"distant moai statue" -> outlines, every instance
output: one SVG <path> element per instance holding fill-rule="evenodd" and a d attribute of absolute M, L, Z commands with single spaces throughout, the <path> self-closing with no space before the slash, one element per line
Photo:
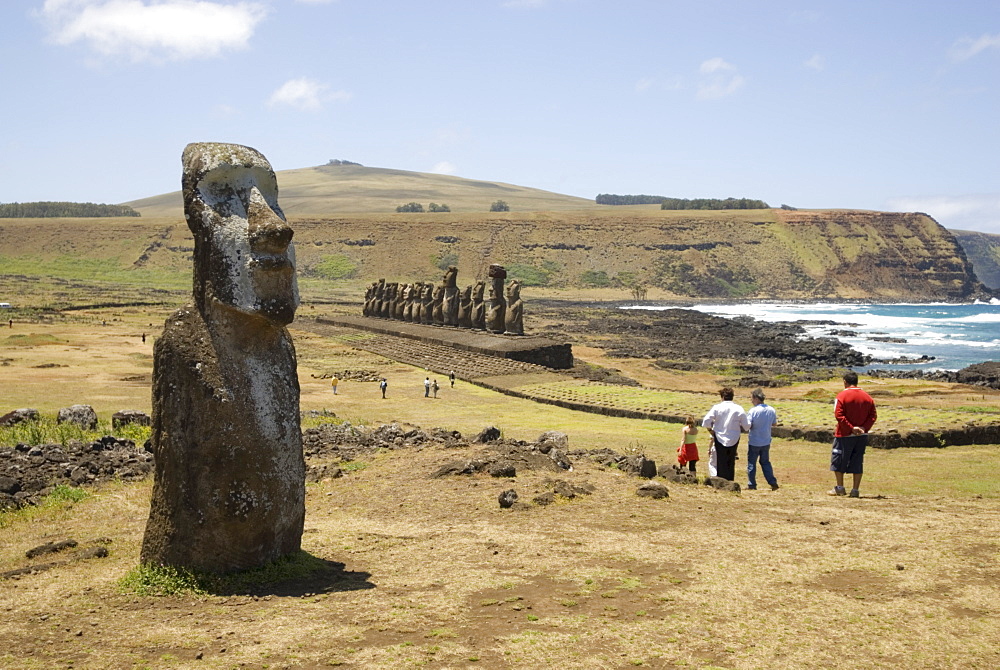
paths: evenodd
<path fill-rule="evenodd" d="M 423 286 L 422 282 L 415 282 L 411 291 L 412 306 L 411 307 L 411 317 L 409 320 L 414 323 L 421 323 L 422 318 L 421 313 L 422 309 L 421 298 Z"/>
<path fill-rule="evenodd" d="M 402 293 L 401 309 L 399 318 L 402 320 L 407 322 L 412 321 L 413 299 L 413 284 L 408 283 L 404 285 Z"/>
<path fill-rule="evenodd" d="M 443 293 L 442 315 L 444 325 L 454 326 L 458 325 L 459 291 L 457 284 L 457 275 L 458 271 L 455 266 L 449 266 L 442 279 Z"/>
<path fill-rule="evenodd" d="M 491 283 L 489 294 L 490 302 L 486 318 L 486 329 L 497 334 L 505 332 L 506 303 L 504 296 L 504 280 L 506 276 L 506 271 L 504 267 L 496 264 L 490 264 L 488 273 Z"/>
<path fill-rule="evenodd" d="M 470 284 L 459 293 L 457 325 L 462 328 L 472 328 L 472 307 L 473 309 L 472 292 L 473 288 Z"/>
<path fill-rule="evenodd" d="M 386 283 L 382 305 L 379 316 L 388 319 L 392 317 L 397 287 L 397 283 L 393 282 Z"/>
<path fill-rule="evenodd" d="M 364 298 L 362 313 L 365 317 L 370 315 L 372 298 L 373 298 L 374 292 L 375 282 L 367 286 Z"/>
<path fill-rule="evenodd" d="M 524 335 L 523 318 L 523 302 L 520 296 L 520 290 L 521 286 L 520 282 L 516 280 L 512 280 L 507 286 L 506 293 L 507 304 L 505 320 L 505 330 L 507 334 Z"/>
<path fill-rule="evenodd" d="M 433 295 L 434 291 L 434 287 L 432 283 L 426 282 L 423 287 L 421 295 L 421 323 L 429 325 L 434 323 L 433 314 L 434 300 Z"/>
<path fill-rule="evenodd" d="M 382 315 L 384 299 L 385 299 L 386 283 L 384 279 L 380 279 L 375 288 L 375 294 L 371 312 L 371 316 L 375 317 L 379 317 Z"/>
<path fill-rule="evenodd" d="M 143 564 L 180 566 L 219 573 L 256 567 L 300 550 L 304 519 L 305 473 L 301 434 L 295 348 L 286 326 L 293 321 L 298 301 L 292 233 L 277 202 L 278 190 L 274 172 L 264 156 L 252 148 L 234 144 L 202 143 L 188 145 L 183 152 L 183 194 L 186 220 L 194 236 L 193 302 L 171 315 L 154 347 L 152 424 L 151 444 L 155 459 L 155 476 L 149 514 L 141 550 Z"/>
<path fill-rule="evenodd" d="M 444 294 L 445 290 L 443 284 L 433 285 L 432 292 L 432 323 L 435 325 L 444 325 L 444 320 L 443 308 Z"/>
<path fill-rule="evenodd" d="M 470 318 L 472 329 L 486 330 L 486 306 L 484 300 L 485 282 L 477 281 L 472 290 L 472 309 Z"/>

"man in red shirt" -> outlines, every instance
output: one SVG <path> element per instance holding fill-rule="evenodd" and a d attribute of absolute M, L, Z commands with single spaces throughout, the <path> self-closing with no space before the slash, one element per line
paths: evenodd
<path fill-rule="evenodd" d="M 869 433 L 877 418 L 875 403 L 869 394 L 857 387 L 858 377 L 854 371 L 848 371 L 843 377 L 845 387 L 836 398 L 834 413 L 837 424 L 833 445 L 830 470 L 835 473 L 836 485 L 828 494 L 838 496 L 846 495 L 844 484 L 844 473 L 853 474 L 853 487 L 850 492 L 850 497 L 859 497 L 859 488 L 863 472 L 863 461 Z"/>

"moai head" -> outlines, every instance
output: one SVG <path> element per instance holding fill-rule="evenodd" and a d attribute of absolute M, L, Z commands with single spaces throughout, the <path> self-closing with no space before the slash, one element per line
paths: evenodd
<path fill-rule="evenodd" d="M 299 301 L 295 269 L 294 248 L 291 243 L 293 232 L 286 222 L 278 203 L 278 191 L 276 177 L 267 159 L 255 149 L 241 145 L 217 143 L 191 143 L 183 151 L 183 188 L 185 215 L 195 241 L 194 299 L 202 314 L 212 307 L 221 306 L 244 314 L 258 316 L 281 325 L 291 324 Z"/>
<path fill-rule="evenodd" d="M 507 285 L 506 290 L 507 298 L 508 302 L 512 302 L 519 300 L 520 288 L 521 286 L 519 280 L 513 280 Z"/>
<path fill-rule="evenodd" d="M 482 302 L 484 294 L 485 288 L 485 282 L 479 280 L 474 286 L 472 292 L 472 297 L 475 302 Z"/>
<path fill-rule="evenodd" d="M 456 266 L 449 266 L 442 278 L 443 285 L 447 288 L 457 288 L 457 275 L 458 271 Z"/>
<path fill-rule="evenodd" d="M 472 301 L 472 294 L 473 288 L 470 284 L 461 290 L 461 297 L 463 301 Z"/>
<path fill-rule="evenodd" d="M 402 289 L 401 296 L 404 301 L 410 301 L 412 294 L 412 284 L 404 284 Z"/>

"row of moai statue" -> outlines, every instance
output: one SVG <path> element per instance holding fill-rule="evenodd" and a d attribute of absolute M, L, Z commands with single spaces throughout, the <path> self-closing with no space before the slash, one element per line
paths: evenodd
<path fill-rule="evenodd" d="M 488 275 L 490 282 L 488 298 L 484 300 L 487 282 L 481 281 L 460 290 L 457 284 L 457 267 L 450 266 L 439 283 L 421 282 L 403 284 L 382 279 L 369 285 L 366 293 L 363 311 L 365 316 L 399 320 L 407 322 L 484 330 L 500 334 L 523 335 L 523 302 L 520 296 L 520 282 L 513 280 L 505 287 L 506 271 L 502 266 L 494 264 L 489 267 Z"/>

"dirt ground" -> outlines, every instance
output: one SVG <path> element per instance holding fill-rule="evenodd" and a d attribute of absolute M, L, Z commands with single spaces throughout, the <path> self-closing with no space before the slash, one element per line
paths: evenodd
<path fill-rule="evenodd" d="M 68 561 L 49 570 L 0 581 L 0 667 L 7 668 L 612 668 L 639 667 L 753 668 L 990 668 L 1000 666 L 1000 518 L 996 472 L 1000 446 L 872 452 L 861 499 L 829 498 L 828 445 L 782 440 L 774 445 L 781 490 L 723 493 L 704 486 L 669 485 L 669 498 L 656 500 L 636 496 L 641 480 L 578 457 L 569 473 L 520 472 L 509 480 L 476 475 L 430 478 L 443 463 L 471 455 L 474 449 L 433 447 L 382 452 L 352 463 L 345 476 L 308 485 L 304 551 L 326 562 L 326 569 L 301 582 L 259 587 L 250 593 L 152 597 L 123 593 L 117 583 L 137 562 L 152 482 L 105 485 L 80 502 L 6 516 L 0 526 L 0 573 L 45 561 Z M 493 422 L 509 436 L 528 440 L 551 427 L 568 433 L 571 447 L 640 447 L 662 462 L 673 454 L 676 426 L 574 413 L 492 393 L 461 381 L 436 400 L 421 398 L 424 371 L 303 333 L 298 340 L 303 409 L 329 409 L 357 424 L 397 420 L 456 429 L 468 435 Z M 103 417 L 125 406 L 148 409 L 148 384 L 124 378 L 150 374 L 151 337 L 139 337 L 155 316 L 138 310 L 86 314 L 61 323 L 20 325 L 0 335 L 0 373 L 19 382 L 0 388 L 4 407 L 36 406 L 43 410 L 92 399 Z M 109 557 L 74 561 L 71 554 L 27 560 L 25 550 L 69 537 L 88 547 L 101 538 Z M 343 382 L 336 398 L 321 374 L 342 369 L 372 369 L 391 377 L 390 396 L 383 404 L 373 382 Z M 557 480 L 594 486 L 594 493 L 541 506 L 530 503 Z M 513 487 L 524 507 L 501 510 L 497 495 Z M 12 334 L 36 335 L 33 343 L 3 339 Z M 641 366 L 630 364 L 629 375 L 646 383 Z"/>

